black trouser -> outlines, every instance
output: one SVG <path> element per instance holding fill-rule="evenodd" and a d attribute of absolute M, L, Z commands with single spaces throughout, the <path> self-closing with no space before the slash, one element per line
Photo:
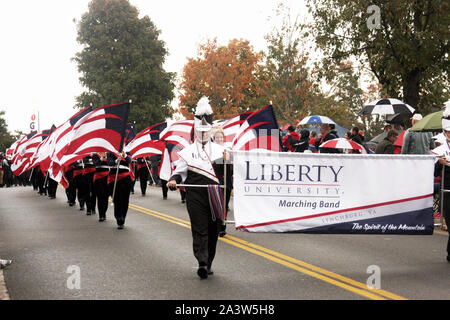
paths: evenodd
<path fill-rule="evenodd" d="M 80 207 L 80 208 L 84 208 L 84 204 L 86 203 L 88 196 L 88 190 L 89 186 L 87 185 L 87 181 L 84 176 L 83 174 L 80 174 L 74 177 L 74 179 L 78 200 Z"/>
<path fill-rule="evenodd" d="M 187 208 L 191 223 L 191 227 L 193 239 L 193 249 L 194 255 L 200 266 L 206 266 L 210 269 L 216 253 L 216 247 L 218 239 L 218 232 L 221 224 L 220 220 L 212 221 L 212 214 L 209 203 L 208 195 L 206 190 L 191 190 L 187 190 L 186 196 Z"/>
<path fill-rule="evenodd" d="M 99 218 L 106 218 L 106 213 L 108 208 L 108 204 L 109 192 L 107 182 L 107 176 L 104 177 L 100 179 L 97 179 L 94 183 L 94 192 L 97 199 L 97 205 L 99 214 Z"/>
<path fill-rule="evenodd" d="M 160 179 L 158 173 L 159 166 L 157 165 L 153 166 L 152 167 L 152 176 L 153 182 L 156 186 L 157 185 L 163 184 L 163 180 Z M 167 181 L 166 182 L 167 184 Z"/>
<path fill-rule="evenodd" d="M 181 200 L 185 200 L 186 198 L 186 191 L 180 189 L 179 192 L 180 190 Z"/>
<path fill-rule="evenodd" d="M 44 185 L 45 183 L 45 177 L 41 171 L 39 170 L 37 173 L 37 177 L 39 193 L 40 194 L 42 195 L 47 193 Z"/>
<path fill-rule="evenodd" d="M 59 183 L 49 177 L 48 178 L 48 193 L 49 197 L 56 197 L 56 192 L 58 184 Z"/>
<path fill-rule="evenodd" d="M 131 178 L 132 177 L 128 176 L 116 182 L 115 192 L 113 200 L 114 206 L 114 215 L 118 225 L 124 225 L 128 209 L 130 193 L 131 189 Z M 114 190 L 114 181 L 108 185 L 111 195 Z"/>
<path fill-rule="evenodd" d="M 40 169 L 35 167 L 33 170 L 31 177 L 32 185 L 34 190 L 38 190 L 38 184 L 37 173 L 36 171 Z"/>
<path fill-rule="evenodd" d="M 69 204 L 75 204 L 76 198 L 76 190 L 75 183 L 73 177 L 73 170 L 69 170 L 71 171 L 67 171 L 66 174 L 65 173 L 68 182 L 68 186 L 65 191 L 66 191 L 66 193 Z"/>
<path fill-rule="evenodd" d="M 93 180 L 94 172 L 93 172 L 83 175 L 86 182 L 87 189 L 86 194 L 86 203 L 87 211 L 90 212 L 95 212 L 96 201 L 96 197 L 94 187 Z"/>
<path fill-rule="evenodd" d="M 145 195 L 147 187 L 147 183 L 149 175 L 148 169 L 146 166 L 139 169 L 138 172 L 140 183 L 141 191 L 142 195 Z"/>
<path fill-rule="evenodd" d="M 160 180 L 162 189 L 163 197 L 167 197 L 168 189 L 167 185 L 167 181 L 166 180 L 162 180 L 162 179 Z"/>

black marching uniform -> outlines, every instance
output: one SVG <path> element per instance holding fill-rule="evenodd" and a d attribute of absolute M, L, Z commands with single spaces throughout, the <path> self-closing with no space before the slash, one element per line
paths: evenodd
<path fill-rule="evenodd" d="M 79 204 L 80 208 L 80 212 L 84 210 L 84 206 L 86 202 L 87 197 L 87 193 L 88 187 L 86 181 L 83 176 L 84 166 L 83 160 L 79 160 L 75 162 L 74 166 L 73 175 L 73 179 L 76 190 L 76 194 Z"/>
<path fill-rule="evenodd" d="M 48 195 L 50 199 L 55 199 L 56 197 L 56 193 L 58 185 L 58 182 L 54 180 L 48 176 L 47 179 L 47 183 Z"/>
<path fill-rule="evenodd" d="M 47 191 L 45 187 L 45 177 L 41 170 L 40 171 L 40 167 L 37 167 L 37 173 L 36 171 L 38 186 L 38 193 L 41 195 L 47 195 Z"/>
<path fill-rule="evenodd" d="M 117 165 L 117 158 L 113 153 L 108 153 L 107 161 L 110 168 L 110 172 L 108 176 L 108 186 L 110 194 L 113 196 L 114 210 L 114 215 L 118 225 L 118 229 L 123 229 L 128 209 L 130 193 L 131 189 L 131 174 L 129 164 L 131 163 L 131 159 L 128 155 L 124 160 L 123 157 Z M 117 174 L 117 179 L 114 196 L 113 194 L 114 190 L 114 186 L 116 179 Z"/>
<path fill-rule="evenodd" d="M 138 158 L 137 161 L 137 176 L 139 177 L 141 192 L 142 195 L 145 196 L 147 187 L 147 184 L 149 176 L 149 169 L 147 161 L 145 158 Z"/>
<path fill-rule="evenodd" d="M 191 227 L 193 239 L 193 253 L 199 264 L 198 275 L 202 278 L 206 278 L 208 274 L 212 273 L 211 268 L 216 252 L 216 248 L 221 221 L 215 218 L 210 205 L 207 187 L 186 187 L 186 200 L 187 208 L 191 223 Z M 224 170 L 223 157 L 223 152 L 225 149 L 221 146 L 212 142 L 208 142 L 204 145 L 197 141 L 179 152 L 180 159 L 173 175 L 169 180 L 175 180 L 178 184 L 183 183 L 191 185 L 212 185 L 223 184 L 223 174 Z M 203 268 L 207 270 L 207 274 L 205 274 Z"/>
<path fill-rule="evenodd" d="M 110 167 L 108 166 L 106 157 L 101 157 L 95 153 L 92 157 L 93 163 L 95 167 L 95 172 L 93 176 L 93 183 L 94 193 L 97 200 L 97 204 L 99 215 L 99 222 L 102 222 L 106 220 L 106 214 L 108 207 L 109 192 L 108 187 L 107 179 L 110 172 Z"/>
<path fill-rule="evenodd" d="M 75 205 L 76 197 L 76 186 L 74 180 L 74 170 L 76 166 L 76 162 L 74 162 L 67 166 L 65 172 L 65 176 L 68 182 L 68 186 L 65 191 L 67 196 L 67 201 L 70 207 Z"/>
<path fill-rule="evenodd" d="M 88 156 L 83 158 L 84 169 L 83 172 L 83 178 L 85 181 L 85 185 L 86 189 L 85 193 L 86 197 L 86 203 L 87 215 L 95 214 L 96 198 L 93 181 L 94 174 L 96 170 L 93 161 L 92 156 Z"/>

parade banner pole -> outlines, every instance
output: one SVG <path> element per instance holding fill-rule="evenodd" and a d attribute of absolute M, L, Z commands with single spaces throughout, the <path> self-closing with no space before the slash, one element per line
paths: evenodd
<path fill-rule="evenodd" d="M 228 154 L 226 150 L 225 149 L 224 156 L 225 154 L 224 161 L 224 206 L 224 223 L 226 223 L 227 217 L 226 207 L 226 203 L 227 179 L 227 161 L 226 157 Z"/>
<path fill-rule="evenodd" d="M 177 187 L 197 187 L 206 188 L 210 185 L 200 185 L 184 184 L 177 184 Z M 220 188 L 224 188 L 226 186 L 222 185 L 219 185 Z"/>

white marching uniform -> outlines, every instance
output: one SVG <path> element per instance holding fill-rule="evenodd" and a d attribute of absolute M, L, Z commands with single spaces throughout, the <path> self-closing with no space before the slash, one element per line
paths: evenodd
<path fill-rule="evenodd" d="M 223 184 L 223 170 L 224 172 L 223 157 L 224 147 L 215 143 L 209 141 L 203 145 L 197 141 L 182 150 L 177 154 L 181 157 L 176 164 L 176 168 L 170 180 L 175 180 L 177 184 L 184 183 L 188 185 L 214 185 Z M 193 239 L 193 247 L 194 255 L 198 262 L 200 267 L 206 267 L 210 270 L 216 251 L 216 247 L 221 221 L 217 219 L 213 219 L 213 214 L 210 207 L 207 188 L 201 187 L 186 187 L 186 203 L 188 212 L 191 222 L 191 227 Z"/>

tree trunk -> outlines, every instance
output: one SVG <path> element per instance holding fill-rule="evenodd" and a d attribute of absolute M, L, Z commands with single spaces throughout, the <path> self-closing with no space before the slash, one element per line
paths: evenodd
<path fill-rule="evenodd" d="M 419 100 L 419 83 L 420 71 L 418 70 L 412 70 L 405 75 L 403 79 L 403 92 L 404 102 L 410 105 L 411 107 L 415 108 L 417 112 L 419 112 L 418 108 Z"/>

